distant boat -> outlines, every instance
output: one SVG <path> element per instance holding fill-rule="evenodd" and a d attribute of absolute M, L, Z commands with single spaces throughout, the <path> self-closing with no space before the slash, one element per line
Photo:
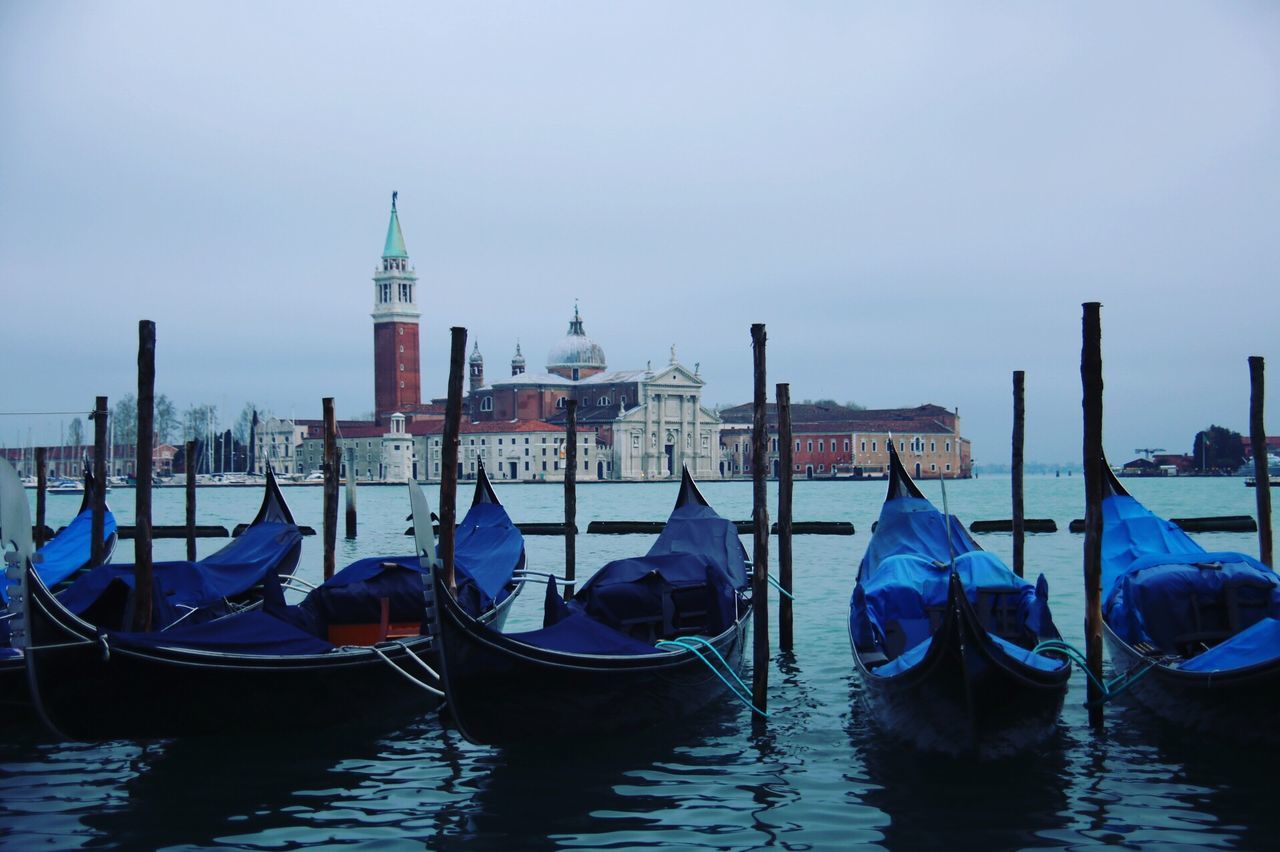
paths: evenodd
<path fill-rule="evenodd" d="M 1256 477 L 1249 477 L 1245 479 L 1245 486 L 1251 488 L 1257 488 Z M 1280 477 L 1271 477 L 1269 474 L 1269 487 L 1277 487 L 1280 483 Z"/>

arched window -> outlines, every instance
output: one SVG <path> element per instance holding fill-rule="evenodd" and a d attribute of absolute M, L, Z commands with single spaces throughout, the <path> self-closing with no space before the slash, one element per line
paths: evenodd
<path fill-rule="evenodd" d="M 566 397 L 562 396 L 557 398 L 556 403 L 556 409 L 564 409 L 566 406 Z"/>
<path fill-rule="evenodd" d="M 482 398 L 480 407 L 482 411 L 493 411 L 493 399 L 490 395 Z"/>

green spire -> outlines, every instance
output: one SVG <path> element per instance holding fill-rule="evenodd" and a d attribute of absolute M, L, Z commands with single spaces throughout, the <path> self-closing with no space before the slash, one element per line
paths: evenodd
<path fill-rule="evenodd" d="M 408 256 L 398 218 L 396 203 L 398 192 L 393 192 L 392 199 L 391 213 L 383 255 L 384 258 L 408 258 Z"/>

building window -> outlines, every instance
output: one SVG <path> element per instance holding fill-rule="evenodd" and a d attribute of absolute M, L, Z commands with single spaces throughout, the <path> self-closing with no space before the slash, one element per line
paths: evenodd
<path fill-rule="evenodd" d="M 872 443 L 872 453 L 877 452 L 877 441 L 873 440 Z"/>
<path fill-rule="evenodd" d="M 401 326 L 398 330 L 399 334 L 402 336 L 404 333 L 404 328 L 402 327 Z"/>
<path fill-rule="evenodd" d="M 936 452 L 936 441 L 931 440 L 930 443 L 930 452 Z"/>
<path fill-rule="evenodd" d="M 843 448 L 845 452 L 849 452 L 850 448 L 850 441 L 846 438 L 843 443 Z"/>
<path fill-rule="evenodd" d="M 818 444 L 818 452 L 820 453 L 824 452 L 824 441 L 819 439 Z"/>
<path fill-rule="evenodd" d="M 640 449 L 640 434 L 633 434 L 632 439 L 632 448 L 636 450 Z"/>
<path fill-rule="evenodd" d="M 709 435 L 702 435 L 702 449 L 705 451 L 709 451 Z"/>
<path fill-rule="evenodd" d="M 627 397 L 624 395 L 620 395 L 620 405 L 621 405 L 625 406 L 627 402 Z"/>
<path fill-rule="evenodd" d="M 811 440 L 807 441 L 807 452 L 812 452 L 813 450 L 813 442 L 814 441 Z"/>
<path fill-rule="evenodd" d="M 562 396 L 558 398 L 557 397 L 556 406 L 557 409 L 564 409 L 566 406 L 566 398 Z"/>
<path fill-rule="evenodd" d="M 946 471 L 950 471 L 951 469 L 951 465 L 952 464 L 948 463 L 944 466 Z"/>
<path fill-rule="evenodd" d="M 931 463 L 930 466 L 930 470 L 932 471 L 936 471 L 937 467 L 936 463 Z"/>
<path fill-rule="evenodd" d="M 801 443 L 799 440 L 795 440 L 795 452 L 799 452 L 801 449 Z"/>
<path fill-rule="evenodd" d="M 480 407 L 481 411 L 493 411 L 493 398 L 490 396 L 486 396 L 481 399 L 481 405 Z"/>
<path fill-rule="evenodd" d="M 818 472 L 824 472 L 825 467 L 824 464 L 819 463 L 818 468 Z"/>
<path fill-rule="evenodd" d="M 950 452 L 951 448 L 951 443 L 950 441 L 946 441 L 944 445 L 945 451 Z"/>
<path fill-rule="evenodd" d="M 399 383 L 399 386 L 402 390 L 405 386 L 405 384 L 403 380 L 402 379 Z"/>

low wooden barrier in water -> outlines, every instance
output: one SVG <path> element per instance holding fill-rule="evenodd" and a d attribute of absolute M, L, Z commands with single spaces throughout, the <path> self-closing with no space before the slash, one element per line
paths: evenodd
<path fill-rule="evenodd" d="M 1013 532 L 1013 519 L 995 519 L 993 520 L 977 520 L 972 522 L 969 527 L 970 533 L 982 533 Z M 1037 519 L 1025 518 L 1023 522 L 1023 530 L 1028 533 L 1053 533 L 1059 531 L 1054 519 Z"/>

